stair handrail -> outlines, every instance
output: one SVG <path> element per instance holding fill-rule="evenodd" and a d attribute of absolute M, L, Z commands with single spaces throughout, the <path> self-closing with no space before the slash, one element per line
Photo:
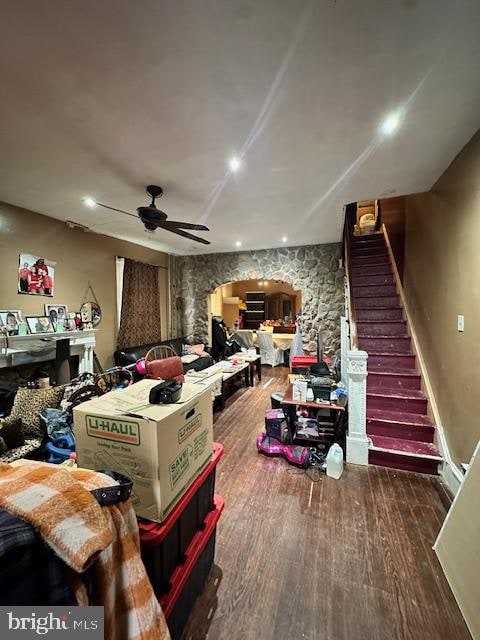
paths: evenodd
<path fill-rule="evenodd" d="M 346 277 L 345 285 L 346 291 L 346 296 L 347 316 L 350 329 L 350 348 L 358 351 L 358 340 L 356 322 L 356 316 L 354 300 L 352 294 L 352 278 L 350 260 L 350 248 L 351 250 L 350 235 L 351 231 L 348 217 L 346 217 L 344 228 L 344 258 Z"/>

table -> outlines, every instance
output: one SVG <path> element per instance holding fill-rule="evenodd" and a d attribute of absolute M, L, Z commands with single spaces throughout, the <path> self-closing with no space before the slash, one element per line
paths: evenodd
<path fill-rule="evenodd" d="M 227 360 L 238 360 L 244 362 L 249 363 L 249 385 L 254 386 L 255 371 L 256 372 L 258 381 L 261 381 L 262 377 L 261 361 L 261 357 L 259 354 L 253 355 L 249 355 L 242 353 L 238 353 L 231 356 Z"/>
<path fill-rule="evenodd" d="M 227 395 L 227 391 L 231 384 L 242 377 L 244 378 L 245 386 L 250 386 L 250 362 L 243 362 L 229 370 L 225 370 L 225 363 L 219 362 L 199 372 L 187 373 L 186 378 L 194 377 L 196 382 L 200 384 L 206 384 L 212 387 L 212 391 L 214 396 L 214 401 L 218 401 L 218 407 L 221 411 L 224 408 Z"/>
<path fill-rule="evenodd" d="M 276 346 L 284 350 L 290 349 L 293 340 L 296 334 L 282 333 L 274 333 L 272 329 L 272 331 L 265 331 L 271 334 L 273 339 Z M 260 331 L 256 331 L 254 341 L 256 341 L 256 334 Z"/>
<path fill-rule="evenodd" d="M 244 362 L 234 368 L 232 371 L 223 371 L 222 387 L 222 391 L 220 403 L 220 409 L 223 410 L 225 406 L 225 401 L 227 397 L 227 389 L 231 383 L 237 380 L 243 376 L 244 378 L 245 386 L 250 386 L 250 362 Z"/>
<path fill-rule="evenodd" d="M 336 441 L 343 438 L 341 431 L 344 424 L 344 418 L 346 411 L 346 404 L 337 404 L 322 402 L 293 400 L 293 385 L 289 384 L 288 388 L 281 402 L 283 409 L 287 416 L 292 441 L 299 440 L 315 443 L 322 443 L 328 441 Z M 331 427 L 326 427 L 322 429 L 323 433 L 318 436 L 297 436 L 295 424 L 296 414 L 297 407 L 304 407 L 310 409 L 317 410 L 322 409 L 329 412 Z"/>

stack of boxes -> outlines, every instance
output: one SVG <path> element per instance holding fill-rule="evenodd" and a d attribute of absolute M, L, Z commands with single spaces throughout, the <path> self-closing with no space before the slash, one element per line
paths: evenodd
<path fill-rule="evenodd" d="M 96 470 L 111 469 L 127 474 L 134 482 L 132 500 L 138 517 L 142 555 L 151 582 L 164 611 L 173 640 L 180 637 L 195 599 L 201 593 L 213 563 L 216 527 L 223 509 L 223 498 L 214 494 L 216 466 L 224 449 L 213 442 L 213 413 L 210 389 L 201 383 L 187 383 L 183 385 L 180 404 L 152 405 L 148 402 L 150 389 L 159 381 L 143 380 L 124 390 L 112 392 L 84 403 L 74 409 L 77 458 L 79 466 Z"/>

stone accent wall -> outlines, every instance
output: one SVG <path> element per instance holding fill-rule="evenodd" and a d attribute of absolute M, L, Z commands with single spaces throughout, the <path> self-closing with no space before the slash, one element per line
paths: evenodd
<path fill-rule="evenodd" d="M 282 280 L 292 285 L 294 289 L 302 291 L 302 328 L 305 351 L 316 352 L 317 331 L 320 326 L 325 352 L 335 354 L 340 349 L 340 317 L 344 312 L 344 270 L 338 266 L 341 255 L 341 243 L 300 247 L 290 247 L 242 252 L 173 257 L 171 263 L 172 303 L 173 308 L 172 329 L 174 335 L 185 335 L 190 340 L 206 341 L 208 334 L 208 313 L 207 298 L 218 286 L 234 281 L 254 279 L 259 280 L 265 279 Z"/>

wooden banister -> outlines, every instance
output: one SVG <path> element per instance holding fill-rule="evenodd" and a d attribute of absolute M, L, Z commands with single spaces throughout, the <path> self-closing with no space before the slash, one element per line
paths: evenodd
<path fill-rule="evenodd" d="M 356 325 L 356 317 L 354 300 L 352 293 L 353 289 L 352 282 L 352 278 L 350 260 L 350 252 L 351 244 L 350 239 L 351 233 L 350 222 L 346 217 L 344 228 L 344 251 L 345 267 L 347 278 L 347 284 L 348 318 L 350 329 L 350 345 L 351 349 L 358 349 L 358 339 Z"/>

